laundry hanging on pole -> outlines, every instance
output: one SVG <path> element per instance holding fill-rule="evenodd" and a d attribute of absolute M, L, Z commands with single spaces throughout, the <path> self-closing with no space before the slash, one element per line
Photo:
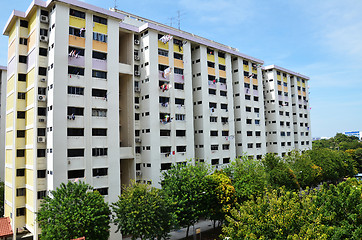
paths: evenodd
<path fill-rule="evenodd" d="M 174 38 L 172 37 L 174 36 L 168 35 L 164 35 L 164 36 L 159 39 L 159 40 L 165 44 Z"/>
<path fill-rule="evenodd" d="M 173 67 L 169 67 L 165 69 L 162 74 L 163 74 L 164 79 L 165 78 L 169 75 L 171 74 L 172 68 Z"/>
<path fill-rule="evenodd" d="M 250 78 L 251 78 L 255 75 L 253 74 L 252 74 L 247 77 Z"/>

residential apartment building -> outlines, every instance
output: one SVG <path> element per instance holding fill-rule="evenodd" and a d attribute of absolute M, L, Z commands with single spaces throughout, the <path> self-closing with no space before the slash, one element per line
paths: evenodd
<path fill-rule="evenodd" d="M 7 74 L 6 67 L 4 66 L 0 66 L 0 137 L 1 135 L 0 142 L 0 177 L 1 181 L 4 181 L 5 173 L 4 168 L 5 170 L 5 125 L 6 109 L 5 111 L 6 103 L 6 86 Z"/>
<path fill-rule="evenodd" d="M 159 187 L 161 171 L 168 169 L 175 163 L 184 164 L 189 160 L 207 162 L 218 168 L 227 164 L 234 158 L 245 154 L 250 157 L 261 158 L 267 151 L 281 155 L 294 148 L 302 150 L 311 146 L 310 135 L 300 135 L 310 126 L 308 110 L 308 93 L 297 88 L 305 88 L 309 78 L 275 66 L 262 68 L 263 61 L 244 54 L 235 49 L 183 31 L 114 9 L 106 10 L 75 0 L 56 0 L 48 1 L 34 0 L 26 12 L 14 11 L 3 31 L 9 38 L 6 84 L 6 96 L 5 159 L 5 216 L 10 217 L 15 236 L 30 234 L 37 240 L 40 231 L 35 220 L 41 199 L 63 182 L 72 181 L 83 181 L 91 185 L 103 195 L 108 202 L 115 202 L 123 184 L 128 184 L 131 179 Z M 268 121 L 273 117 L 270 112 L 280 107 L 269 103 L 273 98 L 268 91 L 279 86 L 266 86 L 266 76 L 276 81 L 279 70 L 287 75 L 288 88 L 289 101 L 291 135 L 289 140 L 271 138 L 272 126 Z M 275 147 L 268 142 L 292 142 L 285 147 Z M 278 116 L 274 121 L 288 121 Z M 287 132 L 278 126 L 276 131 Z M 303 107 L 299 109 L 299 99 Z M 300 90 L 302 99 L 298 98 Z"/>

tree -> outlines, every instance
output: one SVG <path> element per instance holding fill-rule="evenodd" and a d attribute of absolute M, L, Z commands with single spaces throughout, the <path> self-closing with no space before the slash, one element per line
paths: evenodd
<path fill-rule="evenodd" d="M 52 197 L 49 196 L 45 197 L 37 214 L 37 220 L 42 231 L 41 236 L 42 239 L 66 239 L 66 240 L 78 238 L 83 236 L 87 239 L 93 240 L 102 239 L 108 239 L 110 226 L 110 217 L 111 213 L 108 205 L 98 191 L 92 191 L 93 189 L 89 185 L 82 183 L 77 183 L 69 182 L 66 184 L 62 183 L 59 188 L 51 192 Z"/>
<path fill-rule="evenodd" d="M 248 159 L 245 155 L 244 157 L 236 159 L 224 170 L 226 174 L 230 177 L 232 181 L 232 185 L 234 186 L 236 193 L 237 198 L 239 203 L 244 201 L 249 200 L 253 197 L 260 196 L 264 190 L 265 186 L 265 172 L 262 165 L 260 161 L 253 159 Z"/>
<path fill-rule="evenodd" d="M 214 220 L 214 229 L 216 221 L 223 222 L 225 218 L 225 215 L 229 212 L 236 202 L 236 195 L 234 187 L 231 184 L 231 180 L 222 170 L 218 171 L 217 170 L 212 174 L 207 176 L 207 188 L 206 192 L 207 200 L 206 205 L 207 203 L 207 217 L 212 220 Z"/>
<path fill-rule="evenodd" d="M 273 188 L 278 188 L 284 186 L 288 189 L 291 190 L 298 190 L 300 187 L 299 182 L 298 184 L 297 178 L 294 172 L 283 159 L 276 155 L 272 154 L 266 154 L 262 160 L 262 163 L 264 167 L 266 173 L 267 183 Z"/>
<path fill-rule="evenodd" d="M 321 182 L 322 178 L 322 169 L 318 166 L 313 163 L 309 155 L 303 154 L 297 151 L 291 151 L 288 155 L 284 157 L 285 161 L 294 172 L 296 174 L 297 180 L 301 188 L 305 188 L 308 186 L 312 187 L 317 185 Z"/>
<path fill-rule="evenodd" d="M 205 213 L 207 210 L 205 207 L 207 184 L 207 179 L 206 177 L 210 172 L 207 165 L 202 163 L 197 163 L 193 165 L 189 163 L 185 165 L 181 164 L 172 165 L 170 169 L 162 173 L 162 179 L 161 185 L 166 195 L 172 200 L 172 209 L 176 216 L 176 227 L 187 227 L 186 237 L 188 235 L 190 226 L 194 225 Z"/>
<path fill-rule="evenodd" d="M 0 217 L 3 217 L 4 215 L 4 182 L 0 180 Z"/>
<path fill-rule="evenodd" d="M 172 228 L 174 216 L 170 208 L 169 200 L 165 196 L 162 190 L 155 188 L 145 184 L 133 183 L 124 189 L 118 201 L 112 205 L 113 212 L 115 213 L 114 220 L 118 227 L 117 231 L 121 231 L 122 234 L 128 235 L 128 234 L 132 235 L 132 240 L 139 238 L 144 239 L 165 239 Z"/>

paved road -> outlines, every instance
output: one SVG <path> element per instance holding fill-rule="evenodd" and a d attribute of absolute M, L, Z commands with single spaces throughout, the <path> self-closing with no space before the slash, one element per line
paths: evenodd
<path fill-rule="evenodd" d="M 213 224 L 212 221 L 206 220 L 202 220 L 204 221 L 201 221 L 196 224 L 195 223 L 195 228 L 200 228 L 202 233 L 203 232 L 209 230 L 213 228 Z M 182 239 L 186 237 L 186 234 L 187 228 L 184 228 L 177 231 L 171 232 L 170 235 L 170 240 L 175 240 Z M 189 234 L 191 237 L 193 233 L 193 227 L 190 227 Z M 131 238 L 122 238 L 125 240 L 131 240 Z"/>

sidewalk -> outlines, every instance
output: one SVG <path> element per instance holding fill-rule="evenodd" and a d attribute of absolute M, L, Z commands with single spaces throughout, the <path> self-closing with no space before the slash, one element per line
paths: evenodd
<path fill-rule="evenodd" d="M 212 221 L 208 220 L 201 220 L 203 221 L 199 221 L 196 225 L 195 223 L 195 229 L 198 228 L 200 228 L 201 232 L 202 232 L 213 229 L 213 225 Z M 186 237 L 186 234 L 187 228 L 183 228 L 181 229 L 170 233 L 170 240 L 177 240 L 182 239 Z M 189 236 L 192 236 L 194 230 L 192 226 L 191 225 L 189 232 Z M 123 238 L 121 239 L 127 240 L 131 240 L 131 238 L 129 237 L 127 238 Z"/>

